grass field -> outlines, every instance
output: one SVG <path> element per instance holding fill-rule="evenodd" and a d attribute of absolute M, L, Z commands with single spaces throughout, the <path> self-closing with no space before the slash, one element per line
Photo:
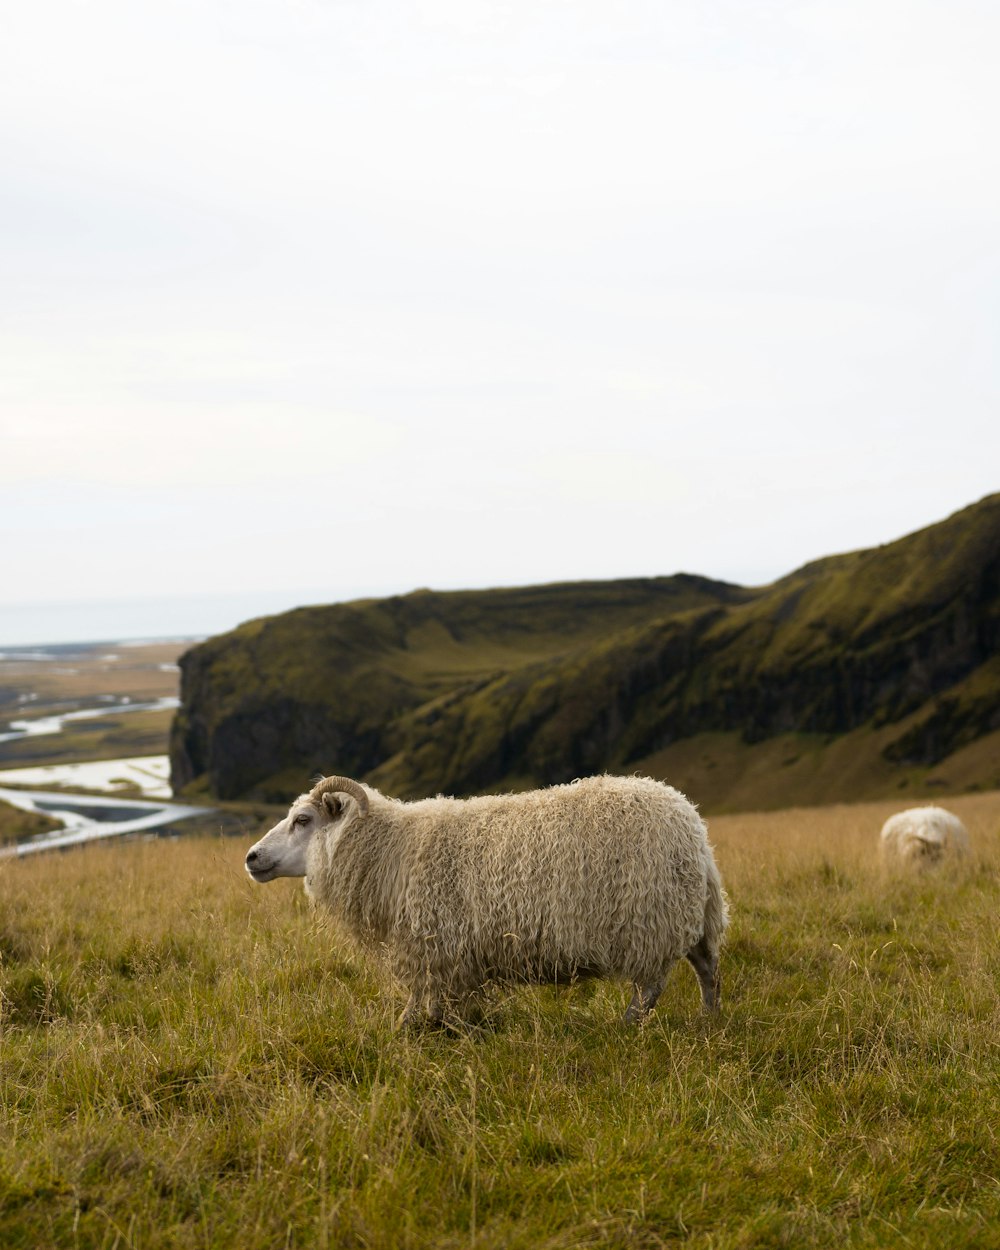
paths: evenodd
<path fill-rule="evenodd" d="M 1000 792 L 944 800 L 967 821 L 976 850 L 965 872 L 903 881 L 880 876 L 874 840 L 891 803 L 714 817 L 709 824 L 734 909 L 719 1018 L 701 1017 L 694 975 L 678 967 L 654 1017 L 639 1031 L 621 1025 L 626 988 L 608 983 L 496 991 L 482 1026 L 466 1034 L 394 1032 L 399 999 L 307 906 L 297 881 L 256 887 L 244 877 L 241 857 L 259 829 L 238 840 L 206 837 L 86 848 L 0 866 L 0 1244 L 6 1248 L 71 1247 L 496 1247 L 689 1246 L 704 1250 L 814 1246 L 1000 1247 L 1000 947 Z"/>

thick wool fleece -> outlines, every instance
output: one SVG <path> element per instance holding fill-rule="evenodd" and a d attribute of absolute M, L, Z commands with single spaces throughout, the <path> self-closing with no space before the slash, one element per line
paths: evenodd
<path fill-rule="evenodd" d="M 601 776 L 527 793 L 459 800 L 442 797 L 411 803 L 390 799 L 367 787 L 369 813 L 357 813 L 321 831 L 311 842 L 305 888 L 367 946 L 385 948 L 394 971 L 420 999 L 460 998 L 491 979 L 541 981 L 582 974 L 622 978 L 642 986 L 660 984 L 669 967 L 702 940 L 716 957 L 727 922 L 725 899 L 704 824 L 693 805 L 675 789 L 646 778 Z"/>
<path fill-rule="evenodd" d="M 968 833 L 960 819 L 948 810 L 935 806 L 928 806 L 903 810 L 890 817 L 881 828 L 880 846 L 883 862 L 929 865 L 941 860 L 959 858 L 967 853 L 969 845 Z"/>

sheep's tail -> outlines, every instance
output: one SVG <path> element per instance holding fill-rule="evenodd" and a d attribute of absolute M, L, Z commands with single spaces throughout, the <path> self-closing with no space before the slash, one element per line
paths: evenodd
<path fill-rule="evenodd" d="M 714 858 L 710 857 L 708 862 L 707 887 L 704 920 L 704 940 L 710 951 L 716 954 L 721 946 L 724 934 L 729 922 L 728 902 Z"/>

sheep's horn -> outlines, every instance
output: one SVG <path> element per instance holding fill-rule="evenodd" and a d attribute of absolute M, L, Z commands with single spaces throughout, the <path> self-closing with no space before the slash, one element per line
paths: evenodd
<path fill-rule="evenodd" d="M 357 801 L 362 815 L 366 815 L 369 808 L 368 796 L 360 784 L 348 778 L 341 776 L 331 776 L 323 779 L 315 785 L 310 793 L 310 797 L 318 800 L 324 793 L 339 792 L 347 793 Z"/>

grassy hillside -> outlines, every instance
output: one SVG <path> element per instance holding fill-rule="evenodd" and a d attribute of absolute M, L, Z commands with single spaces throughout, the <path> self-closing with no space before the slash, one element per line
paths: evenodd
<path fill-rule="evenodd" d="M 459 794 L 556 782 L 603 769 L 660 771 L 710 737 L 730 736 L 706 791 L 687 785 L 697 767 L 667 776 L 711 810 L 734 806 L 739 777 L 766 755 L 759 746 L 801 735 L 797 757 L 815 757 L 846 735 L 864 756 L 865 793 L 885 793 L 902 784 L 913 793 L 932 792 L 943 776 L 967 786 L 997 784 L 996 769 L 967 749 L 1000 729 L 1000 496 L 992 496 L 941 523 L 884 547 L 820 560 L 765 588 L 746 589 L 690 577 L 447 594 L 424 592 L 392 599 L 304 610 L 252 623 L 192 650 L 182 658 L 182 709 L 174 724 L 171 751 L 175 782 L 224 797 L 286 798 L 302 789 L 310 773 L 335 771 L 359 776 L 403 797 L 442 791 Z M 857 796 L 840 771 L 821 763 L 796 770 L 795 794 L 812 777 L 811 800 Z M 774 806 L 788 801 L 784 773 L 761 771 L 753 803 Z"/>
<path fill-rule="evenodd" d="M 280 616 L 251 621 L 182 655 L 182 706 L 174 722 L 170 752 L 176 786 L 199 783 L 224 799 L 253 791 L 268 799 L 299 792 L 303 774 L 340 768 L 362 776 L 395 751 L 399 736 L 439 721 L 444 710 L 486 692 L 508 673 L 534 672 L 646 620 L 743 601 L 751 591 L 682 574 L 674 578 L 558 585 L 494 591 L 439 593 L 424 591 L 388 599 L 300 609 Z"/>
<path fill-rule="evenodd" d="M 730 940 L 723 956 L 724 1006 L 717 1020 L 700 1016 L 694 975 L 677 967 L 649 1024 L 632 1032 L 619 1023 L 629 991 L 612 983 L 496 990 L 483 1026 L 467 1034 L 395 1033 L 396 991 L 306 907 L 299 882 L 254 886 L 241 869 L 247 838 L 162 840 L 36 857 L 0 866 L 0 1243 L 8 1250 L 56 1247 L 151 1250 L 315 1248 L 569 1250 L 593 1246 L 733 1250 L 788 1246 L 984 1250 L 1000 1245 L 1000 1143 L 992 1092 L 1000 1078 L 996 917 L 1000 900 L 1000 793 L 948 799 L 970 828 L 976 853 L 965 874 L 883 880 L 875 863 L 875 840 L 890 803 L 715 818 L 710 830 L 734 908 Z"/>

